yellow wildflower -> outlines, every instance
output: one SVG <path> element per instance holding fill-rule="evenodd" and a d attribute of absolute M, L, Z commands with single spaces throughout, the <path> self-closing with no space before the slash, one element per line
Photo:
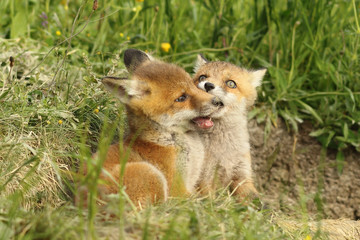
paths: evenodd
<path fill-rule="evenodd" d="M 170 43 L 161 43 L 161 49 L 165 52 L 169 52 L 169 51 L 171 47 Z"/>
<path fill-rule="evenodd" d="M 51 122 L 48 120 L 46 122 L 49 126 Z"/>
<path fill-rule="evenodd" d="M 94 111 L 95 114 L 99 113 L 99 109 L 97 107 Z"/>
<path fill-rule="evenodd" d="M 145 0 L 136 0 L 136 2 L 143 2 Z"/>
<path fill-rule="evenodd" d="M 102 53 L 99 51 L 95 54 L 100 55 Z"/>
<path fill-rule="evenodd" d="M 62 125 L 63 123 L 62 119 L 61 121 L 60 119 L 58 122 L 59 125 Z"/>
<path fill-rule="evenodd" d="M 140 12 L 142 10 L 142 6 L 138 5 L 137 6 L 132 8 L 132 11 L 135 12 Z"/>
<path fill-rule="evenodd" d="M 124 34 L 123 33 L 119 33 L 120 38 L 121 37 L 124 37 Z"/>
<path fill-rule="evenodd" d="M 309 235 L 308 234 L 304 240 L 312 240 L 312 237 Z"/>
<path fill-rule="evenodd" d="M 127 38 L 128 42 L 130 39 L 129 35 Z"/>
<path fill-rule="evenodd" d="M 57 36 L 60 36 L 61 35 L 61 31 L 57 30 L 56 33 Z"/>
<path fill-rule="evenodd" d="M 87 33 L 87 37 L 90 37 L 91 36 L 90 33 Z"/>
<path fill-rule="evenodd" d="M 67 11 L 68 9 L 68 0 L 61 0 L 60 4 L 63 5 L 65 10 Z"/>

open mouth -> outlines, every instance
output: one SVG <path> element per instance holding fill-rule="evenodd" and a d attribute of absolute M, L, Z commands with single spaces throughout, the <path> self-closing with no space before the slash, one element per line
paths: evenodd
<path fill-rule="evenodd" d="M 193 119 L 192 118 L 192 122 L 193 122 L 200 128 L 204 129 L 208 129 L 212 127 L 213 127 L 214 124 L 210 117 L 197 117 Z"/>

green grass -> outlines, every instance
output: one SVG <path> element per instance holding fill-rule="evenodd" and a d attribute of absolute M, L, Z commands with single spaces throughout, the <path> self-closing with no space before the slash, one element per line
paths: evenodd
<path fill-rule="evenodd" d="M 90 184 L 97 178 L 79 179 L 76 173 L 80 160 L 88 161 L 100 142 L 108 142 L 113 139 L 101 135 L 103 128 L 116 128 L 115 139 L 120 135 L 125 124 L 115 124 L 123 121 L 121 108 L 111 96 L 103 91 L 98 79 L 107 74 L 122 75 L 124 68 L 119 54 L 128 47 L 146 50 L 167 61 L 174 62 L 191 71 L 197 53 L 202 53 L 211 60 L 222 60 L 253 68 L 267 67 L 268 71 L 259 94 L 259 103 L 250 115 L 266 125 L 267 132 L 280 116 L 294 132 L 301 132 L 302 121 L 311 121 L 314 127 L 312 134 L 326 147 L 337 150 L 338 167 L 341 172 L 345 149 L 352 148 L 360 152 L 360 127 L 359 16 L 359 1 L 260 1 L 210 0 L 188 1 L 173 0 L 136 2 L 115 0 L 99 1 L 99 7 L 92 13 L 92 1 L 39 1 L 1 0 L 0 5 L 0 224 L 0 239 L 46 239 L 105 238 L 106 231 L 130 238 L 153 239 L 156 234 L 163 239 L 199 239 L 203 238 L 258 239 L 304 239 L 309 232 L 305 230 L 290 234 L 283 231 L 266 212 L 252 210 L 232 202 L 230 198 L 220 194 L 217 198 L 190 201 L 175 199 L 165 204 L 135 213 L 127 203 L 122 211 L 123 198 L 115 197 L 105 214 L 99 214 L 101 209 L 94 208 L 87 213 L 72 206 L 75 182 L 80 181 Z M 169 52 L 164 52 L 160 46 L 165 42 L 172 44 Z M 15 60 L 14 68 L 10 69 L 8 60 L 11 55 Z M 108 219 L 110 212 L 118 217 Z M 75 34 L 70 43 L 67 38 Z"/>
<path fill-rule="evenodd" d="M 0 4 L 2 20 L 0 28 L 4 37 L 25 37 L 39 40 L 45 45 L 52 46 L 84 28 L 80 34 L 73 38 L 69 48 L 66 41 L 56 50 L 61 56 L 66 48 L 71 54 L 65 64 L 77 65 L 76 57 L 83 51 L 100 55 L 96 62 L 91 62 L 99 77 L 108 71 L 107 64 L 121 46 L 134 47 L 149 51 L 170 61 L 178 63 L 191 71 L 196 53 L 203 53 L 211 60 L 225 60 L 248 67 L 266 67 L 270 71 L 265 79 L 260 96 L 261 103 L 267 108 L 261 117 L 268 124 L 275 123 L 277 117 L 282 117 L 294 131 L 298 132 L 299 124 L 306 120 L 312 121 L 314 125 L 312 136 L 317 137 L 325 147 L 330 147 L 340 151 L 351 146 L 359 151 L 360 143 L 359 127 L 360 117 L 358 103 L 360 97 L 359 70 L 359 34 L 360 34 L 358 1 L 319 1 L 305 3 L 301 1 L 215 1 L 211 0 L 193 1 L 145 1 L 141 3 L 130 1 L 100 1 L 98 9 L 91 15 L 92 1 L 83 1 L 79 3 L 40 1 L 4 1 Z M 169 53 L 161 51 L 161 42 L 169 42 L 172 47 Z M 43 28 L 44 17 L 39 17 L 43 11 L 47 18 L 47 27 Z M 56 31 L 60 31 L 62 35 L 57 37 Z M 72 23 L 79 12 L 75 24 Z"/>

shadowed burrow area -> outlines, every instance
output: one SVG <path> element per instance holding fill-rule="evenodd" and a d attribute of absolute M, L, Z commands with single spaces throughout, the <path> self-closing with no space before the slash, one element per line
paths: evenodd
<path fill-rule="evenodd" d="M 352 149 L 345 152 L 345 159 L 342 172 L 338 170 L 339 163 L 336 160 L 336 151 L 329 150 L 325 151 L 317 140 L 309 136 L 312 128 L 311 124 L 306 122 L 299 126 L 299 134 L 293 134 L 288 131 L 285 124 L 281 121 L 277 121 L 277 128 L 273 127 L 265 145 L 264 140 L 264 127 L 253 120 L 249 124 L 249 129 L 252 147 L 253 166 L 255 173 L 255 179 L 258 189 L 263 195 L 264 200 L 273 208 L 291 214 L 300 213 L 303 209 L 311 215 L 320 214 L 322 217 L 334 219 L 341 218 L 348 218 L 354 220 L 360 220 L 360 153 Z"/>

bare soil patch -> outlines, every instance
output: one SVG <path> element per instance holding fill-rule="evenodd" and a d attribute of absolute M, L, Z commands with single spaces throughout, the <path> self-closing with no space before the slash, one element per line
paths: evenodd
<path fill-rule="evenodd" d="M 337 171 L 336 152 L 330 150 L 324 151 L 321 145 L 316 139 L 309 136 L 311 129 L 311 124 L 307 123 L 302 124 L 299 129 L 299 134 L 295 135 L 289 132 L 283 122 L 279 120 L 277 129 L 274 126 L 265 146 L 264 141 L 264 126 L 256 124 L 256 121 L 250 121 L 249 126 L 252 147 L 253 167 L 256 175 L 255 179 L 257 184 L 258 189 L 264 196 L 265 201 L 269 204 L 272 209 L 281 210 L 290 214 L 300 214 L 301 210 L 307 209 L 309 215 L 321 214 L 321 217 L 334 219 L 343 218 L 349 218 L 355 220 L 360 220 L 360 153 L 354 150 L 350 150 L 345 153 L 345 165 L 341 174 Z"/>

